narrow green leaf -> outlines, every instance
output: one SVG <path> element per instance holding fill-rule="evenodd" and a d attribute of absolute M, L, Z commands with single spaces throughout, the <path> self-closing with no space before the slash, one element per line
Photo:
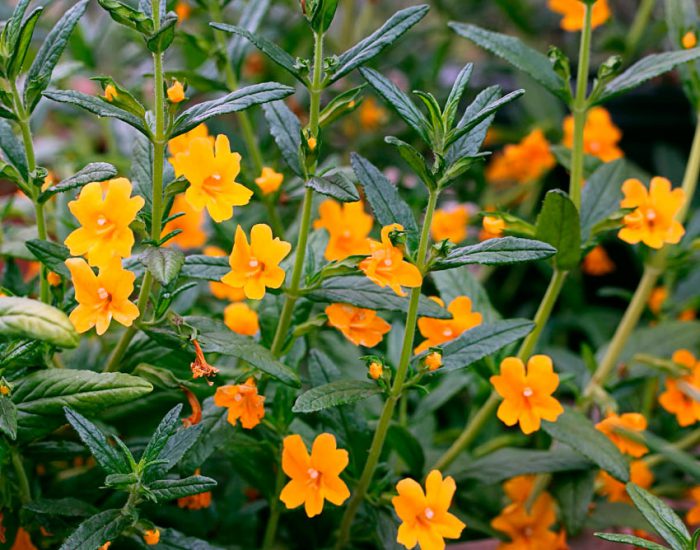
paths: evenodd
<path fill-rule="evenodd" d="M 581 231 L 581 239 L 585 244 L 591 238 L 593 227 L 607 218 L 620 208 L 620 203 L 623 198 L 621 188 L 623 181 L 628 174 L 625 159 L 619 159 L 612 162 L 603 164 L 590 175 L 583 189 L 580 215 Z"/>
<path fill-rule="evenodd" d="M 128 515 L 122 510 L 116 509 L 101 512 L 81 523 L 78 527 L 63 543 L 59 550 L 93 550 L 100 547 L 106 542 L 115 540 L 128 527 L 132 525 L 136 518 Z"/>
<path fill-rule="evenodd" d="M 122 25 L 135 30 L 144 35 L 150 35 L 153 31 L 153 24 L 150 1 L 145 4 L 147 10 L 137 10 L 126 4 L 115 0 L 98 0 L 99 5 L 108 12 L 111 18 L 116 22 Z"/>
<path fill-rule="evenodd" d="M 160 29 L 146 40 L 146 43 L 149 50 L 154 53 L 161 53 L 166 51 L 172 43 L 174 39 L 176 26 L 178 22 L 178 16 L 173 12 L 169 13 L 163 18 Z"/>
<path fill-rule="evenodd" d="M 43 203 L 55 194 L 81 188 L 88 183 L 104 181 L 113 178 L 117 175 L 117 169 L 112 164 L 101 162 L 89 164 L 70 177 L 50 187 L 41 193 L 38 200 Z"/>
<path fill-rule="evenodd" d="M 11 16 L 6 22 L 1 34 L 2 42 L 8 52 L 14 51 L 19 37 L 21 27 L 24 20 L 24 16 L 31 0 L 20 0 L 17 4 Z"/>
<path fill-rule="evenodd" d="M 17 412 L 15 404 L 7 396 L 0 396 L 0 432 L 13 441 L 17 438 Z"/>
<path fill-rule="evenodd" d="M 631 497 L 636 507 L 664 540 L 670 545 L 673 550 L 686 550 L 689 546 L 691 536 L 682 520 L 676 514 L 664 501 L 631 482 L 626 485 L 628 495 Z"/>
<path fill-rule="evenodd" d="M 317 4 L 310 22 L 312 28 L 318 32 L 326 32 L 330 26 L 335 15 L 339 0 L 318 0 Z"/>
<path fill-rule="evenodd" d="M 49 270 L 57 273 L 67 279 L 71 278 L 70 272 L 65 264 L 65 260 L 70 257 L 70 252 L 66 246 L 55 242 L 48 241 L 44 241 L 37 239 L 26 240 L 25 246 L 37 260 L 46 265 Z"/>
<path fill-rule="evenodd" d="M 176 499 L 209 491 L 218 484 L 216 481 L 210 478 L 203 476 L 195 475 L 183 479 L 165 480 L 159 480 L 150 484 L 148 488 L 154 495 L 158 502 L 164 502 Z"/>
<path fill-rule="evenodd" d="M 465 133 L 452 143 L 447 152 L 447 158 L 449 165 L 464 157 L 473 157 L 478 153 L 485 139 L 488 130 L 496 114 L 492 114 L 474 127 L 470 131 Z M 501 90 L 499 86 L 492 86 L 481 91 L 474 100 L 467 108 L 458 124 L 458 128 L 463 127 L 488 105 L 501 98 Z"/>
<path fill-rule="evenodd" d="M 32 39 L 33 33 L 39 17 L 43 11 L 43 7 L 38 7 L 27 18 L 23 24 L 16 44 L 11 51 L 11 55 L 7 70 L 7 74 L 10 79 L 15 79 L 20 73 L 24 64 L 29 47 Z"/>
<path fill-rule="evenodd" d="M 182 427 L 175 432 L 168 440 L 158 456 L 158 459 L 167 461 L 162 467 L 163 471 L 167 472 L 176 466 L 187 452 L 197 443 L 201 441 L 200 439 L 204 431 L 204 424 L 200 423 L 190 427 Z"/>
<path fill-rule="evenodd" d="M 543 206 L 537 218 L 536 231 L 536 237 L 541 241 L 551 244 L 557 251 L 554 260 L 555 266 L 564 271 L 572 269 L 579 264 L 581 252 L 581 241 L 579 215 L 576 207 L 565 192 L 556 189 L 548 192 L 545 197 Z"/>
<path fill-rule="evenodd" d="M 160 454 L 169 439 L 179 425 L 179 417 L 182 410 L 182 404 L 178 404 L 167 413 L 156 428 L 143 452 L 141 459 L 143 462 L 147 463 L 160 458 Z"/>
<path fill-rule="evenodd" d="M 215 257 L 203 255 L 188 255 L 185 259 L 181 272 L 181 276 L 187 278 L 214 281 L 220 281 L 222 277 L 231 270 L 228 257 Z"/>
<path fill-rule="evenodd" d="M 568 534 L 575 536 L 581 531 L 588 516 L 589 510 L 594 494 L 596 469 L 586 469 L 575 472 L 567 472 L 555 478 L 555 482 L 552 488 L 552 492 L 558 503 L 562 518 Z"/>
<path fill-rule="evenodd" d="M 276 143 L 282 154 L 282 157 L 295 175 L 304 178 L 304 172 L 300 160 L 301 136 L 301 126 L 297 117 L 284 102 L 279 101 L 263 104 L 263 111 L 270 128 L 270 131 Z"/>
<path fill-rule="evenodd" d="M 144 265 L 159 283 L 166 285 L 177 278 L 184 263 L 185 257 L 181 251 L 171 248 L 148 246 L 138 257 L 139 262 Z"/>
<path fill-rule="evenodd" d="M 129 461 L 112 446 L 108 442 L 105 436 L 94 424 L 78 413 L 67 407 L 63 408 L 68 421 L 78 434 L 80 438 L 90 450 L 94 458 L 106 473 L 111 474 L 117 473 L 126 474 L 131 472 Z"/>
<path fill-rule="evenodd" d="M 668 548 L 647 539 L 645 539 L 632 535 L 612 533 L 604 533 L 596 532 L 595 536 L 604 540 L 633 546 L 637 548 L 642 548 L 648 550 L 668 550 Z"/>
<path fill-rule="evenodd" d="M 341 170 L 335 170 L 320 176 L 315 176 L 311 178 L 306 182 L 306 186 L 311 188 L 320 193 L 334 198 L 342 202 L 355 202 L 360 200 L 360 196 L 355 185 L 345 173 Z"/>
<path fill-rule="evenodd" d="M 5 158 L 20 174 L 25 183 L 29 181 L 29 171 L 24 146 L 15 134 L 12 126 L 6 120 L 0 120 L 0 150 Z"/>
<path fill-rule="evenodd" d="M 433 268 L 435 270 L 451 269 L 459 266 L 476 264 L 487 265 L 497 265 L 539 260 L 548 258 L 556 254 L 556 249 L 549 244 L 540 241 L 515 237 L 502 237 L 487 240 L 477 244 L 455 248 L 444 258 L 437 261 Z"/>
<path fill-rule="evenodd" d="M 316 412 L 327 408 L 354 403 L 368 398 L 374 395 L 382 393 L 382 389 L 374 382 L 354 380 L 341 380 L 335 382 L 315 387 L 303 393 L 299 396 L 294 404 L 292 411 L 296 413 L 307 413 Z"/>
<path fill-rule="evenodd" d="M 411 145 L 403 141 L 392 136 L 387 136 L 384 140 L 388 143 L 395 146 L 398 150 L 401 156 L 411 168 L 429 188 L 434 188 L 436 185 L 435 179 L 429 169 L 426 165 L 425 161 L 418 151 Z"/>
<path fill-rule="evenodd" d="M 0 338 L 29 338 L 43 341 L 62 348 L 75 348 L 79 342 L 79 336 L 69 319 L 63 312 L 47 304 L 32 299 L 15 297 L 0 297 Z"/>
<path fill-rule="evenodd" d="M 451 128 L 454 122 L 461 99 L 467 87 L 473 71 L 473 63 L 469 63 L 459 73 L 454 83 L 446 102 L 443 114 L 446 127 Z"/>
<path fill-rule="evenodd" d="M 393 421 L 388 428 L 386 441 L 388 448 L 394 451 L 408 467 L 409 473 L 417 478 L 422 477 L 425 466 L 425 456 L 422 445 L 409 429 Z"/>

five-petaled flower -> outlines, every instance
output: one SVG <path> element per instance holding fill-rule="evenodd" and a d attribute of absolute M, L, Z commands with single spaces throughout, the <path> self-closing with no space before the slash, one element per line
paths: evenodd
<path fill-rule="evenodd" d="M 459 244 L 466 239 L 469 215 L 466 205 L 454 204 L 435 211 L 431 225 L 431 235 L 434 241 L 438 242 L 446 239 L 455 244 Z"/>
<path fill-rule="evenodd" d="M 241 302 L 229 304 L 224 310 L 224 322 L 229 329 L 238 334 L 249 336 L 255 336 L 259 331 L 259 321 L 257 312 L 245 303 Z"/>
<path fill-rule="evenodd" d="M 196 211 L 202 211 L 205 207 L 214 221 L 221 222 L 230 219 L 233 215 L 234 207 L 248 204 L 253 193 L 250 189 L 234 181 L 240 171 L 241 154 L 231 152 L 228 138 L 221 134 L 217 136 L 213 147 L 209 138 L 199 137 L 191 139 L 187 151 L 178 152 L 171 161 L 177 176 L 184 176 L 190 184 L 185 192 L 185 198 Z"/>
<path fill-rule="evenodd" d="M 328 199 L 322 202 L 319 207 L 319 219 L 314 222 L 315 229 L 324 228 L 329 232 L 329 240 L 324 256 L 328 261 L 341 260 L 354 255 L 366 255 L 370 253 L 369 243 L 367 238 L 373 225 L 373 218 L 365 212 L 362 201 L 341 204 L 334 200 Z"/>
<path fill-rule="evenodd" d="M 213 296 L 219 299 L 234 302 L 243 301 L 246 297 L 243 288 L 234 288 L 222 282 L 216 281 L 210 281 L 209 286 L 211 292 Z M 224 250 L 216 246 L 206 246 L 203 251 L 206 256 L 215 257 L 224 257 L 229 255 Z"/>
<path fill-rule="evenodd" d="M 486 177 L 488 181 L 493 183 L 510 182 L 525 184 L 538 180 L 552 168 L 556 165 L 556 160 L 550 149 L 550 144 L 539 127 L 526 135 L 519 143 L 506 145 L 500 153 L 496 154 L 486 170 Z"/>
<path fill-rule="evenodd" d="M 608 111 L 602 107 L 594 107 L 587 112 L 584 128 L 584 152 L 589 155 L 597 157 L 605 163 L 623 157 L 623 151 L 618 147 L 618 143 L 622 137 L 622 132 L 614 123 Z M 574 139 L 574 123 L 573 116 L 568 116 L 564 119 L 563 128 L 564 133 L 563 144 L 568 148 L 572 148 Z M 581 3 L 577 0 L 576 3 Z"/>
<path fill-rule="evenodd" d="M 549 8 L 553 11 L 563 16 L 560 25 L 563 30 L 571 32 L 581 30 L 584 23 L 585 3 L 581 0 L 549 0 Z M 606 0 L 598 0 L 590 6 L 592 10 L 591 19 L 591 27 L 595 28 L 603 24 L 609 19 L 611 14 L 610 9 Z"/>
<path fill-rule="evenodd" d="M 530 434 L 540 429 L 542 419 L 553 422 L 563 413 L 563 408 L 557 399 L 552 396 L 559 384 L 559 377 L 554 372 L 551 358 L 545 355 L 534 355 L 527 362 L 527 374 L 523 361 L 515 357 L 509 357 L 503 360 L 500 366 L 500 374 L 491 377 L 490 381 L 503 400 L 498 409 L 497 417 L 509 426 L 513 426 L 518 422 L 523 433 Z"/>
<path fill-rule="evenodd" d="M 693 398 L 693 394 L 700 392 L 700 361 L 688 350 L 683 349 L 675 351 L 672 357 L 673 362 L 688 368 L 688 374 L 677 379 L 667 378 L 665 391 L 659 397 L 659 402 L 665 410 L 675 415 L 679 425 L 683 427 L 691 426 L 700 420 L 700 402 Z"/>
<path fill-rule="evenodd" d="M 207 127 L 203 122 L 191 130 L 183 134 L 176 136 L 168 141 L 168 147 L 172 156 L 169 160 L 174 168 L 176 165 L 175 156 L 180 153 L 184 153 L 188 151 L 193 140 L 197 138 L 205 138 L 212 147 L 215 141 L 213 136 L 210 136 Z"/>
<path fill-rule="evenodd" d="M 371 254 L 359 264 L 359 269 L 363 271 L 370 280 L 381 287 L 389 286 L 398 296 L 405 296 L 402 286 L 413 288 L 422 286 L 422 275 L 416 266 L 404 260 L 402 251 L 391 242 L 390 235 L 391 231 L 403 231 L 403 227 L 398 224 L 393 224 L 383 227 L 381 233 L 381 242 L 369 240 Z"/>
<path fill-rule="evenodd" d="M 326 307 L 325 311 L 330 325 L 336 328 L 349 340 L 354 344 L 358 346 L 374 347 L 381 342 L 383 336 L 391 330 L 391 325 L 386 321 L 377 315 L 377 311 L 357 307 L 347 304 L 336 303 Z"/>
<path fill-rule="evenodd" d="M 263 167 L 261 175 L 255 179 L 255 182 L 265 196 L 274 193 L 280 188 L 284 178 L 283 174 L 280 173 L 269 167 Z"/>
<path fill-rule="evenodd" d="M 605 434 L 617 447 L 623 453 L 628 454 L 633 457 L 638 458 L 644 455 L 648 452 L 648 448 L 643 444 L 621 434 L 618 430 L 623 430 L 631 432 L 643 432 L 647 427 L 647 421 L 645 417 L 638 413 L 624 413 L 620 415 L 609 413 L 605 419 L 596 424 L 596 428 Z"/>
<path fill-rule="evenodd" d="M 184 249 L 197 248 L 205 244 L 207 240 L 207 235 L 203 228 L 204 220 L 204 212 L 195 210 L 189 203 L 181 193 L 174 198 L 171 210 L 172 215 L 179 214 L 183 214 L 178 217 L 166 223 L 162 231 L 163 236 L 180 229 L 180 233 L 168 240 L 167 246 L 176 245 Z"/>
<path fill-rule="evenodd" d="M 444 478 L 439 470 L 432 470 L 427 476 L 425 484 L 425 492 L 418 482 L 409 478 L 400 480 L 396 487 L 398 494 L 392 498 L 392 503 L 401 523 L 398 530 L 397 542 L 409 549 L 413 548 L 419 543 L 421 550 L 442 550 L 445 546 L 444 538 L 458 539 L 466 525 L 449 511 L 456 488 L 455 480 L 449 476 Z"/>
<path fill-rule="evenodd" d="M 466 296 L 457 296 L 449 305 L 447 309 L 452 315 L 452 319 L 438 319 L 426 317 L 421 317 L 418 321 L 418 327 L 421 334 L 426 339 L 414 349 L 415 353 L 420 353 L 432 347 L 438 346 L 456 338 L 466 331 L 482 323 L 482 313 L 472 312 L 472 300 Z M 444 307 L 444 302 L 438 298 L 432 299 Z"/>
<path fill-rule="evenodd" d="M 252 299 L 263 299 L 267 288 L 279 289 L 285 280 L 285 271 L 278 265 L 288 255 L 291 249 L 291 244 L 273 236 L 271 228 L 265 224 L 257 224 L 252 227 L 250 234 L 250 245 L 242 227 L 237 226 L 233 248 L 229 258 L 231 271 L 222 277 L 222 282 L 234 288 L 242 288 L 247 298 Z"/>
<path fill-rule="evenodd" d="M 82 225 L 66 237 L 65 243 L 73 256 L 87 255 L 88 264 L 100 267 L 106 265 L 114 258 L 124 258 L 130 256 L 134 242 L 134 235 L 129 226 L 146 201 L 140 196 L 131 197 L 132 184 L 126 178 L 118 178 L 106 182 L 107 193 L 103 195 L 103 184 L 99 182 L 88 183 L 81 191 L 77 199 L 68 203 L 68 208 Z"/>
<path fill-rule="evenodd" d="M 282 468 L 285 474 L 291 478 L 280 494 L 280 500 L 290 509 L 304 505 L 307 517 L 314 517 L 322 512 L 325 500 L 340 506 L 350 495 L 347 485 L 339 476 L 349 463 L 347 450 L 338 449 L 335 437 L 328 433 L 322 433 L 315 438 L 310 455 L 301 437 L 295 434 L 285 437 L 283 443 Z"/>
<path fill-rule="evenodd" d="M 87 331 L 94 326 L 98 335 L 102 335 L 108 328 L 112 319 L 125 326 L 131 326 L 133 322 L 139 315 L 139 311 L 135 304 L 128 300 L 133 291 L 135 276 L 132 272 L 123 269 L 119 258 L 114 258 L 108 263 L 99 268 L 99 274 L 95 275 L 91 267 L 81 258 L 69 258 L 65 263 L 70 271 L 75 291 L 75 296 L 78 306 L 71 312 L 69 317 L 78 332 L 82 333 Z"/>
<path fill-rule="evenodd" d="M 249 377 L 244 384 L 233 385 L 229 385 L 218 387 L 214 396 L 214 402 L 216 406 L 228 408 L 228 422 L 234 427 L 239 419 L 244 429 L 251 429 L 258 425 L 265 414 L 264 405 L 265 397 L 258 394 L 255 378 Z"/>
<path fill-rule="evenodd" d="M 654 177 L 651 181 L 649 191 L 638 179 L 627 179 L 621 187 L 625 197 L 620 204 L 622 208 L 635 208 L 632 212 L 623 217 L 624 226 L 617 235 L 624 241 L 631 244 L 642 242 L 652 248 L 659 249 L 666 243 L 675 244 L 680 241 L 685 231 L 680 221 L 675 218 L 683 206 L 685 199 L 685 194 L 682 188 L 671 189 L 671 183 L 668 179 L 661 177 Z"/>

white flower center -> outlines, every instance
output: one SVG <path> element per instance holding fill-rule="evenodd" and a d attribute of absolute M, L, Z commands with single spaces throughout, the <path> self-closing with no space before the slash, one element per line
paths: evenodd
<path fill-rule="evenodd" d="M 109 296 L 109 294 L 105 288 L 100 287 L 97 292 L 98 295 L 101 300 L 104 300 L 108 298 Z"/>
<path fill-rule="evenodd" d="M 533 389 L 529 387 L 525 387 L 523 391 L 523 396 L 530 398 L 528 397 L 530 397 L 534 394 Z"/>
<path fill-rule="evenodd" d="M 316 470 L 312 468 L 308 468 L 307 472 L 309 476 L 312 480 L 316 480 L 319 476 L 319 472 Z"/>
<path fill-rule="evenodd" d="M 383 261 L 385 262 L 383 262 L 386 267 L 390 267 L 392 264 L 393 263 L 391 259 L 388 258 Z"/>
<path fill-rule="evenodd" d="M 647 220 L 652 221 L 654 221 L 655 220 L 657 216 L 656 212 L 652 210 L 648 210 L 646 214 L 646 216 Z"/>
<path fill-rule="evenodd" d="M 433 519 L 434 515 L 435 515 L 433 510 L 431 508 L 427 507 L 424 512 L 425 517 L 430 520 Z"/>
<path fill-rule="evenodd" d="M 97 225 L 100 226 L 104 226 L 107 222 L 106 216 L 100 215 L 97 220 Z"/>
<path fill-rule="evenodd" d="M 249 267 L 252 268 L 257 268 L 259 264 L 258 260 L 254 258 L 251 258 L 249 261 Z"/>
<path fill-rule="evenodd" d="M 343 230 L 342 237 L 345 238 L 347 238 L 346 239 L 351 237 L 351 232 L 349 230 L 345 230 L 344 232 Z"/>
<path fill-rule="evenodd" d="M 216 173 L 213 173 L 211 177 L 212 179 L 218 182 L 219 181 L 223 178 L 222 177 L 220 174 Z"/>
<path fill-rule="evenodd" d="M 453 334 L 453 332 L 451 328 L 446 328 L 443 332 L 443 336 L 447 337 L 451 337 Z"/>
<path fill-rule="evenodd" d="M 238 402 L 242 400 L 242 397 L 240 393 L 237 393 L 234 397 L 234 401 Z"/>

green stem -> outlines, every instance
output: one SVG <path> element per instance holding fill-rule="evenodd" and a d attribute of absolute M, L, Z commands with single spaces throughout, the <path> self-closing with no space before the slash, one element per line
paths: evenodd
<path fill-rule="evenodd" d="M 13 448 L 11 455 L 12 462 L 18 482 L 19 488 L 18 486 L 20 500 L 23 505 L 31 502 L 31 492 L 29 482 L 23 465 L 22 458 L 19 452 L 16 448 Z"/>
<path fill-rule="evenodd" d="M 656 0 L 642 0 L 638 8 L 627 38 L 625 48 L 625 58 L 632 59 L 636 53 L 638 46 L 643 34 L 647 28 Z"/>
<path fill-rule="evenodd" d="M 411 291 L 399 364 L 389 395 L 385 403 L 378 422 L 363 471 L 354 492 L 351 497 L 342 519 L 336 548 L 341 549 L 346 545 L 350 537 L 350 530 L 355 516 L 360 505 L 364 499 L 375 472 L 384 444 L 396 405 L 401 398 L 413 351 L 413 346 L 418 315 L 418 309 L 421 287 L 416 287 Z M 429 198 L 420 238 L 417 259 L 417 266 L 422 273 L 425 271 L 426 258 L 429 241 L 429 232 L 438 196 L 438 190 L 430 190 Z"/>
<path fill-rule="evenodd" d="M 281 492 L 284 485 L 285 477 L 284 472 L 280 465 L 277 471 L 275 483 L 275 497 L 271 504 L 271 512 L 270 517 L 266 526 L 262 548 L 267 549 L 272 547 L 275 541 L 276 533 L 281 511 L 280 501 L 278 496 Z"/>

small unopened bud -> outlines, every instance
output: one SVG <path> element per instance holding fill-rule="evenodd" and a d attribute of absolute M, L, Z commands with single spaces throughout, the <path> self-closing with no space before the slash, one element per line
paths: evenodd
<path fill-rule="evenodd" d="M 697 44 L 697 34 L 693 31 L 689 31 L 683 35 L 681 42 L 684 49 L 689 49 L 694 48 Z"/>
<path fill-rule="evenodd" d="M 442 354 L 437 351 L 433 351 L 425 357 L 424 362 L 429 371 L 434 371 L 442 366 Z"/>
<path fill-rule="evenodd" d="M 368 374 L 372 379 L 377 380 L 382 376 L 383 372 L 383 367 L 379 362 L 373 361 L 368 368 Z"/>

